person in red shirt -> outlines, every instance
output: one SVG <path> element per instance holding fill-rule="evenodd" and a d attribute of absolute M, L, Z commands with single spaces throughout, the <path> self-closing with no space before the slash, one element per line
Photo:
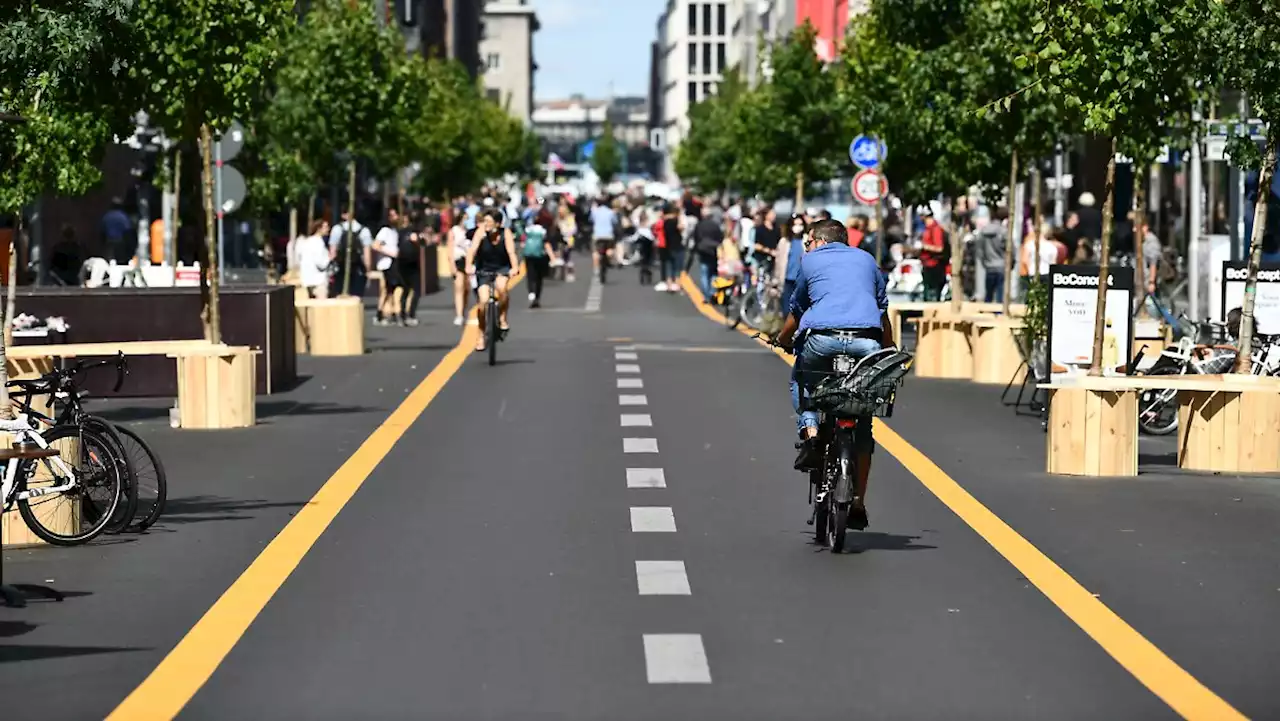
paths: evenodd
<path fill-rule="evenodd" d="M 922 270 L 922 280 L 924 287 L 924 300 L 927 302 L 940 300 L 943 287 L 946 281 L 946 266 L 948 247 L 946 232 L 933 216 L 932 211 L 928 206 L 924 206 L 920 211 L 925 227 L 921 240 L 922 244 L 920 255 Z"/>
<path fill-rule="evenodd" d="M 859 215 L 851 215 L 846 221 L 846 226 L 848 237 L 848 245 L 851 247 L 861 247 L 866 235 L 865 231 L 866 225 L 866 217 Z"/>

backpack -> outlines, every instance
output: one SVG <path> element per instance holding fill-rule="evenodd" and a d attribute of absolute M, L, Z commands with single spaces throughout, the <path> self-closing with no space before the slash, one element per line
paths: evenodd
<path fill-rule="evenodd" d="M 542 226 L 535 224 L 531 224 L 525 229 L 525 233 L 523 237 L 522 254 L 526 257 L 543 257 L 545 254 L 545 243 L 547 232 Z"/>

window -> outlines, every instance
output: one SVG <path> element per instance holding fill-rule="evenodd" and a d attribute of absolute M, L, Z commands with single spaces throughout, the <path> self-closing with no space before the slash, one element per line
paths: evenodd
<path fill-rule="evenodd" d="M 488 70 L 500 70 L 500 57 L 498 53 L 487 53 L 485 61 L 485 65 Z"/>
<path fill-rule="evenodd" d="M 712 43 L 704 43 L 702 46 L 703 73 L 708 75 L 715 74 L 711 64 L 712 58 Z"/>
<path fill-rule="evenodd" d="M 697 70 L 697 43 L 691 41 L 688 45 L 688 70 L 689 74 L 696 74 Z"/>
<path fill-rule="evenodd" d="M 495 103 L 500 103 L 501 99 L 501 90 L 498 88 L 487 88 L 485 93 L 487 99 Z"/>
<path fill-rule="evenodd" d="M 482 40 L 488 39 L 487 30 L 486 24 L 483 21 L 479 23 L 479 39 Z"/>
<path fill-rule="evenodd" d="M 695 36 L 697 33 L 696 28 L 697 8 L 696 3 L 690 3 L 688 7 L 688 36 Z"/>
<path fill-rule="evenodd" d="M 712 7 L 711 3 L 703 3 L 702 7 L 703 11 L 702 15 L 703 23 L 702 29 L 704 35 L 710 35 L 712 28 Z"/>
<path fill-rule="evenodd" d="M 688 103 L 692 105 L 697 103 L 697 84 L 692 82 L 687 84 L 688 99 Z"/>
<path fill-rule="evenodd" d="M 711 97 L 714 93 L 714 83 L 708 82 L 703 82 L 703 95 L 704 99 Z"/>
<path fill-rule="evenodd" d="M 723 36 L 726 34 L 726 6 L 724 3 L 720 3 L 717 8 L 717 25 L 718 35 Z"/>
<path fill-rule="evenodd" d="M 717 43 L 717 59 L 718 63 L 715 72 L 719 73 L 723 73 L 726 67 L 726 43 Z"/>

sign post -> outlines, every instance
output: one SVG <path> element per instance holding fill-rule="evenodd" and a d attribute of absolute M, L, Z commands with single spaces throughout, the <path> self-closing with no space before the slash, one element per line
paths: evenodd
<path fill-rule="evenodd" d="M 1088 368 L 1092 365 L 1094 331 L 1097 308 L 1097 290 L 1100 268 L 1096 266 L 1054 265 L 1050 268 L 1047 360 L 1050 374 L 1054 366 Z M 1107 297 L 1102 366 L 1105 371 L 1129 363 L 1132 356 L 1132 324 L 1129 310 L 1132 306 L 1133 272 L 1132 268 L 1110 268 Z"/>

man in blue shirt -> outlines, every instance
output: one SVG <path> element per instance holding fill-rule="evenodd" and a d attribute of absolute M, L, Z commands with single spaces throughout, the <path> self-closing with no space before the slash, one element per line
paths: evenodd
<path fill-rule="evenodd" d="M 887 315 L 888 302 L 885 279 L 873 256 L 861 249 L 848 246 L 847 230 L 837 221 L 826 219 L 813 224 L 806 241 L 808 251 L 802 257 L 788 316 L 778 338 L 780 345 L 790 348 L 798 333 L 802 340 L 793 369 L 791 387 L 793 405 L 798 415 L 798 430 L 802 439 L 795 465 L 796 470 L 808 471 L 821 467 L 822 455 L 817 438 L 819 421 L 818 412 L 803 408 L 802 397 L 810 393 L 824 371 L 829 371 L 831 358 L 840 354 L 861 358 L 891 345 L 894 336 Z M 859 529 L 867 526 L 865 497 L 873 447 L 871 417 L 858 418 L 854 439 L 858 459 L 857 490 L 849 518 L 849 527 Z"/>
<path fill-rule="evenodd" d="M 602 197 L 596 200 L 590 212 L 590 218 L 595 254 L 593 258 L 593 267 L 600 273 L 601 283 L 605 280 L 600 267 L 601 261 L 608 258 L 616 244 L 619 221 L 618 217 L 605 198 Z"/>

